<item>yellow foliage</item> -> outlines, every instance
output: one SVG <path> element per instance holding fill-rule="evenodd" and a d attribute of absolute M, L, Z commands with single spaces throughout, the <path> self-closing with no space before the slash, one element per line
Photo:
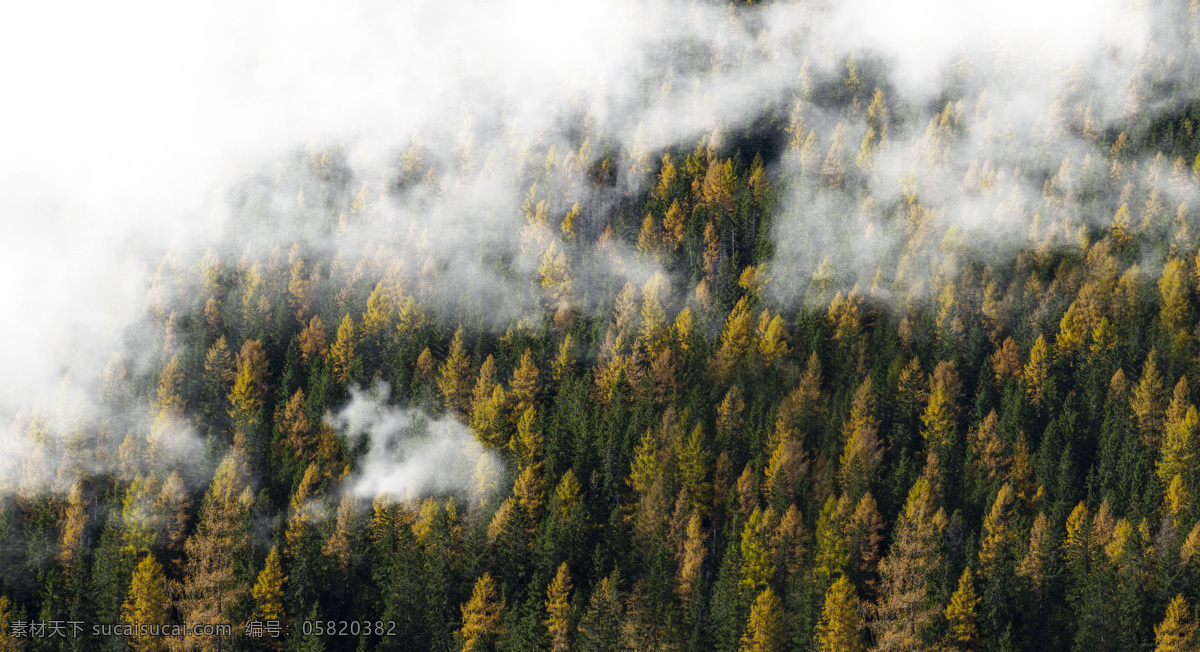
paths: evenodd
<path fill-rule="evenodd" d="M 571 613 L 571 606 L 569 602 L 569 596 L 572 586 L 569 570 L 567 563 L 563 562 L 559 567 L 554 578 L 547 589 L 547 598 L 545 605 L 549 616 L 545 623 L 547 625 L 551 640 L 551 652 L 566 652 L 568 648 L 568 636 Z"/>
<path fill-rule="evenodd" d="M 332 373 L 336 382 L 344 384 L 349 382 L 351 367 L 354 358 L 355 342 L 355 330 L 353 321 L 347 313 L 338 327 L 335 340 L 330 350 L 332 361 Z"/>
<path fill-rule="evenodd" d="M 865 649 L 862 638 L 864 623 L 857 595 L 854 587 L 845 576 L 841 576 L 831 585 L 826 593 L 824 607 L 817 628 L 817 649 L 821 652 L 860 652 Z"/>
<path fill-rule="evenodd" d="M 1023 371 L 1026 395 L 1034 405 L 1041 405 L 1046 381 L 1049 369 L 1048 346 L 1043 336 L 1039 335 L 1031 351 L 1029 361 Z"/>
<path fill-rule="evenodd" d="M 463 651 L 468 652 L 484 648 L 486 640 L 496 637 L 503 632 L 502 617 L 506 602 L 499 597 L 497 586 L 489 573 L 484 573 L 475 583 L 470 600 L 461 607 L 463 627 L 458 631 L 463 641 Z"/>
<path fill-rule="evenodd" d="M 979 643 L 979 633 L 976 623 L 977 611 L 980 600 L 974 590 L 971 570 L 966 567 L 960 577 L 957 589 L 952 596 L 950 603 L 946 608 L 945 615 L 950 624 L 950 630 L 948 634 L 951 644 L 961 649 L 971 649 Z"/>
<path fill-rule="evenodd" d="M 740 643 L 739 652 L 779 652 L 783 649 L 785 632 L 784 613 L 781 602 L 769 586 L 759 594 L 752 605 L 748 623 Z"/>
<path fill-rule="evenodd" d="M 1183 595 L 1179 594 L 1169 603 L 1165 616 L 1162 622 L 1154 627 L 1156 643 L 1155 652 L 1195 652 L 1198 648 L 1196 644 L 1196 636 L 1198 625 L 1192 621 L 1191 608 Z"/>
<path fill-rule="evenodd" d="M 122 608 L 122 618 L 125 623 L 131 625 L 165 625 L 168 621 L 171 603 L 167 593 L 166 579 L 161 566 L 152 555 L 146 555 L 134 571 L 127 599 Z M 161 636 L 153 636 L 137 632 L 128 642 L 131 648 L 139 652 L 160 652 L 166 650 L 166 638 Z"/>

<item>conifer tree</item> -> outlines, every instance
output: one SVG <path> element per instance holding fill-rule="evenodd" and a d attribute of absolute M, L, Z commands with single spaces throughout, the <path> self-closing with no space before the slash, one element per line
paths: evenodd
<path fill-rule="evenodd" d="M 977 612 L 980 600 L 975 593 L 971 569 L 966 567 L 960 577 L 957 588 L 951 598 L 950 602 L 945 611 L 945 616 L 951 625 L 948 634 L 949 644 L 955 649 L 969 650 L 978 648 L 979 642 L 979 632 L 976 624 Z"/>
<path fill-rule="evenodd" d="M 568 566 L 564 561 L 559 567 L 553 580 L 547 590 L 547 599 L 545 604 L 548 615 L 546 622 L 551 640 L 551 652 L 565 652 L 569 649 L 568 638 L 571 613 L 571 606 L 569 602 L 569 595 L 572 589 L 571 577 Z"/>
<path fill-rule="evenodd" d="M 846 576 L 840 576 L 829 588 L 825 595 L 824 607 L 817 628 L 817 649 L 821 652 L 860 652 L 865 649 L 862 639 L 864 624 L 855 589 Z"/>
<path fill-rule="evenodd" d="M 1183 595 L 1179 594 L 1169 602 L 1165 617 L 1162 622 L 1154 627 L 1156 645 L 1155 652 L 1193 652 L 1200 648 L 1196 643 L 1197 624 L 1192 621 L 1191 609 Z"/>
<path fill-rule="evenodd" d="M 460 414 L 466 414 L 468 410 L 470 397 L 468 391 L 470 368 L 469 356 L 463 343 L 463 328 L 459 327 L 454 336 L 447 359 L 441 365 L 437 382 L 438 388 L 444 398 L 446 406 L 453 411 Z"/>
<path fill-rule="evenodd" d="M 1049 371 L 1048 346 L 1043 336 L 1039 335 L 1034 344 L 1030 353 L 1029 361 L 1023 369 L 1022 375 L 1025 385 L 1026 396 L 1033 405 L 1040 406 L 1044 397 L 1045 386 Z"/>
<path fill-rule="evenodd" d="M 485 572 L 475 583 L 470 600 L 461 607 L 462 615 L 462 626 L 459 632 L 462 643 L 461 651 L 466 652 L 487 649 L 490 643 L 503 633 L 502 615 L 505 607 L 505 602 L 500 596 L 492 576 Z"/>
<path fill-rule="evenodd" d="M 162 567 L 152 555 L 146 555 L 138 565 L 134 572 L 128 597 L 122 609 L 122 618 L 124 622 L 135 627 L 142 625 L 164 625 L 168 623 L 171 603 L 167 593 L 166 580 Z M 152 635 L 147 631 L 144 635 L 139 628 L 129 642 L 130 647 L 139 652 L 160 652 L 166 649 L 166 638 L 161 635 Z"/>
<path fill-rule="evenodd" d="M 780 600 L 769 586 L 760 592 L 751 607 L 749 618 L 740 646 L 740 652 L 778 652 L 784 649 L 784 640 L 785 632 L 784 613 Z"/>
<path fill-rule="evenodd" d="M 356 340 L 354 323 L 350 315 L 346 313 L 338 327 L 335 339 L 330 349 L 333 377 L 336 382 L 343 385 L 349 382 L 355 352 Z"/>

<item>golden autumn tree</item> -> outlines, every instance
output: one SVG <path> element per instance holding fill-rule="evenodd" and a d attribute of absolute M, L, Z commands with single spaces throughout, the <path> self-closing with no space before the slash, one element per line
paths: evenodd
<path fill-rule="evenodd" d="M 306 397 L 302 389 L 297 389 L 293 396 L 288 400 L 281 413 L 277 413 L 276 423 L 282 438 L 281 443 L 292 459 L 313 459 L 316 455 L 316 438 L 312 425 L 305 412 Z"/>
<path fill-rule="evenodd" d="M 256 613 L 265 620 L 282 620 L 285 616 L 283 601 L 283 583 L 287 580 L 282 571 L 279 550 L 273 545 L 271 550 L 266 559 L 263 570 L 258 574 L 252 593 L 256 606 Z"/>
<path fill-rule="evenodd" d="M 1162 432 L 1165 397 L 1165 385 L 1157 366 L 1157 351 L 1152 348 L 1146 357 L 1141 376 L 1130 399 L 1130 404 L 1136 418 L 1137 425 L 1147 446 L 1154 448 L 1158 445 Z"/>
<path fill-rule="evenodd" d="M 309 364 L 325 356 L 328 350 L 328 335 L 324 324 L 319 316 L 313 316 L 306 327 L 300 333 L 299 342 L 301 356 L 304 363 Z"/>
<path fill-rule="evenodd" d="M 252 427 L 260 422 L 262 416 L 261 411 L 265 398 L 266 375 L 268 368 L 265 352 L 259 340 L 248 340 L 243 346 L 236 358 L 237 370 L 233 386 L 228 397 L 230 404 L 229 414 L 236 427 Z"/>
<path fill-rule="evenodd" d="M 864 624 L 855 588 L 843 574 L 830 586 L 825 595 L 825 601 L 820 620 L 817 625 L 817 649 L 821 652 L 862 652 L 865 648 L 862 635 Z"/>
<path fill-rule="evenodd" d="M 682 208 L 677 200 L 672 202 L 663 219 L 663 239 L 664 245 L 672 251 L 677 251 L 684 239 L 686 226 L 686 219 Z"/>
<path fill-rule="evenodd" d="M 949 645 L 954 649 L 968 650 L 977 648 L 980 642 L 980 637 L 976 622 L 978 608 L 980 600 L 976 594 L 974 587 L 971 569 L 966 567 L 960 577 L 956 591 L 952 595 L 951 600 L 945 611 L 945 616 L 950 625 L 950 630 L 947 635 Z"/>
<path fill-rule="evenodd" d="M 12 601 L 6 596 L 0 596 L 0 649 L 8 650 L 12 652 L 23 652 L 25 642 L 13 636 L 11 631 L 12 613 Z"/>
<path fill-rule="evenodd" d="M 1015 500 L 1013 493 L 1009 485 L 1005 484 L 1001 488 L 984 523 L 984 530 L 980 543 L 979 557 L 981 566 L 985 571 L 994 563 L 1005 555 L 1013 542 L 1012 538 L 1014 534 L 1010 525 L 1013 518 L 1012 510 Z"/>
<path fill-rule="evenodd" d="M 443 397 L 448 408 L 458 414 L 464 414 L 468 413 L 470 398 L 469 389 L 470 357 L 463 343 L 463 330 L 460 326 L 456 331 L 447 358 L 440 367 L 437 382 L 438 388 Z"/>
<path fill-rule="evenodd" d="M 850 417 L 843 425 L 844 446 L 840 462 L 840 479 L 844 490 L 857 485 L 866 486 L 876 466 L 883 460 L 883 450 L 878 434 L 879 423 L 875 415 L 875 400 L 873 382 L 868 375 L 855 392 L 852 400 Z"/>
<path fill-rule="evenodd" d="M 565 652 L 569 649 L 568 644 L 568 637 L 571 613 L 569 598 L 572 587 L 571 577 L 567 563 L 563 562 L 559 567 L 553 580 L 547 590 L 547 598 L 545 605 L 549 618 L 545 621 L 551 640 L 551 652 Z"/>
<path fill-rule="evenodd" d="M 716 377 L 726 383 L 732 376 L 747 352 L 755 342 L 752 317 L 749 313 L 747 301 L 743 296 L 727 316 L 721 335 L 721 344 L 709 367 Z"/>
<path fill-rule="evenodd" d="M 1178 258 L 1171 257 L 1164 266 L 1162 275 L 1157 284 L 1160 296 L 1160 306 L 1159 317 L 1174 349 L 1180 352 L 1187 341 L 1190 321 L 1189 280 L 1185 263 Z"/>
<path fill-rule="evenodd" d="M 1157 474 L 1164 483 L 1168 483 L 1177 475 L 1183 474 L 1185 478 L 1194 476 L 1198 450 L 1200 445 L 1197 441 L 1197 431 L 1200 426 L 1200 417 L 1194 407 L 1188 406 L 1183 418 L 1171 425 L 1166 432 L 1162 442 L 1160 459 L 1157 464 Z"/>
<path fill-rule="evenodd" d="M 1196 642 L 1197 625 L 1193 620 L 1190 606 L 1182 594 L 1178 594 L 1169 604 L 1165 616 L 1162 622 L 1154 627 L 1155 639 L 1155 652 L 1194 652 L 1199 649 Z"/>
<path fill-rule="evenodd" d="M 463 652 L 484 649 L 503 632 L 502 616 L 506 603 L 500 596 L 494 580 L 489 573 L 484 573 L 475 583 L 470 600 L 461 607 L 462 617 L 462 626 L 458 633 L 461 639 Z"/>
<path fill-rule="evenodd" d="M 756 334 L 758 345 L 759 353 L 764 363 L 769 366 L 786 357 L 790 352 L 790 348 L 787 343 L 789 335 L 781 315 L 776 315 L 768 320 L 768 314 L 765 310 L 760 318 Z"/>
<path fill-rule="evenodd" d="M 705 556 L 705 534 L 702 527 L 702 517 L 697 513 L 693 513 L 688 521 L 686 536 L 682 553 L 679 557 L 679 565 L 676 577 L 675 593 L 684 604 L 688 603 L 692 598 Z"/>
<path fill-rule="evenodd" d="M 317 517 L 315 513 L 313 502 L 316 498 L 316 493 L 321 480 L 318 466 L 314 463 L 310 463 L 306 469 L 298 486 L 290 501 L 290 507 L 285 534 L 285 552 L 291 556 L 303 537 L 310 531 Z"/>
<path fill-rule="evenodd" d="M 184 576 L 176 605 L 183 621 L 195 625 L 229 624 L 229 607 L 244 598 L 248 588 L 235 571 L 236 560 L 246 553 L 250 542 L 247 517 L 254 502 L 254 495 L 248 485 L 248 473 L 243 449 L 239 440 L 219 466 L 205 495 L 197 528 L 184 544 L 185 559 L 183 565 Z M 181 643 L 196 646 L 202 643 L 201 638 L 190 635 Z"/>
<path fill-rule="evenodd" d="M 76 479 L 72 484 L 67 501 L 67 510 L 62 522 L 58 551 L 58 560 L 65 567 L 70 567 L 76 560 L 76 554 L 79 547 L 82 542 L 88 519 L 86 496 L 84 494 L 82 480 Z"/>
<path fill-rule="evenodd" d="M 512 409 L 512 421 L 517 421 L 530 408 L 535 406 L 540 387 L 538 380 L 539 373 L 538 366 L 534 363 L 531 349 L 526 349 L 522 356 L 518 367 L 514 370 L 513 377 L 510 383 L 510 395 L 513 402 Z"/>
<path fill-rule="evenodd" d="M 264 568 L 258 575 L 256 582 L 252 590 L 252 596 L 255 603 L 255 615 L 265 621 L 277 621 L 283 623 L 287 622 L 284 607 L 283 585 L 286 580 L 282 572 L 280 557 L 277 547 L 273 546 L 266 559 Z M 282 648 L 282 640 L 271 639 L 272 647 L 276 649 Z"/>
<path fill-rule="evenodd" d="M 954 441 L 955 420 L 955 408 L 945 386 L 939 385 L 933 389 L 929 402 L 921 418 L 922 427 L 921 433 L 931 450 L 938 451 L 945 451 Z"/>
<path fill-rule="evenodd" d="M 659 252 L 662 245 L 662 234 L 654 217 L 650 214 L 646 214 L 642 222 L 640 230 L 637 239 L 637 247 L 640 252 L 647 255 L 653 255 Z"/>
<path fill-rule="evenodd" d="M 1030 354 L 1029 361 L 1025 366 L 1022 372 L 1022 378 L 1025 384 L 1025 391 L 1029 401 L 1035 405 L 1041 405 L 1050 366 L 1049 349 L 1044 337 L 1040 335 L 1035 341 Z"/>
<path fill-rule="evenodd" d="M 938 460 L 932 454 L 921 477 L 912 486 L 894 533 L 891 548 L 879 566 L 880 584 L 878 601 L 872 606 L 871 627 L 875 634 L 877 647 L 884 649 L 920 649 L 924 632 L 940 611 L 927 594 L 927 575 L 940 561 L 935 546 L 937 533 L 945 526 L 947 519 L 940 505 L 940 487 L 937 475 Z"/>
<path fill-rule="evenodd" d="M 133 574 L 128 597 L 122 608 L 122 618 L 124 622 L 136 627 L 140 625 L 164 625 L 168 623 L 171 603 L 167 593 L 166 580 L 162 567 L 152 555 L 146 555 L 138 565 Z M 166 649 L 166 638 L 160 635 L 154 636 L 148 632 L 143 635 L 139 629 L 129 641 L 130 647 L 139 652 L 160 652 Z"/>
<path fill-rule="evenodd" d="M 740 642 L 739 652 L 781 652 L 784 648 L 784 640 L 786 629 L 784 619 L 785 614 L 781 602 L 772 589 L 768 587 L 760 592 L 752 605 L 746 628 Z"/>
<path fill-rule="evenodd" d="M 339 325 L 334 342 L 329 350 L 332 364 L 332 373 L 335 381 L 341 384 L 349 383 L 355 352 L 356 340 L 354 323 L 350 315 L 346 314 Z"/>

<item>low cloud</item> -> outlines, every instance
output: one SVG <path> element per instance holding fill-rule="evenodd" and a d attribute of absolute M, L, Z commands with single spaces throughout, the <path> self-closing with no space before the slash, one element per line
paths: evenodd
<path fill-rule="evenodd" d="M 497 486 L 502 464 L 495 452 L 485 449 L 474 437 L 466 426 L 448 417 L 434 419 L 419 410 L 389 404 L 390 386 L 379 381 L 371 390 L 351 388 L 349 401 L 335 414 L 329 417 L 329 423 L 353 443 L 365 438 L 369 441 L 369 450 L 357 465 L 357 470 L 348 487 L 355 497 L 371 499 L 382 494 L 393 500 L 406 500 L 433 494 L 449 493 L 464 494 L 476 499 L 483 498 Z"/>

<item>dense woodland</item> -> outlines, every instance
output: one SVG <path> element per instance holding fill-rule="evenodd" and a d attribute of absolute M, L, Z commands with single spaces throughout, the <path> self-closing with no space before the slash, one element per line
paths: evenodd
<path fill-rule="evenodd" d="M 358 650 L 1196 650 L 1200 587 L 1200 183 L 1200 72 L 1188 53 L 1164 47 L 1139 60 L 1119 119 L 1098 125 L 1077 84 L 1027 130 L 1015 131 L 967 76 L 930 106 L 912 105 L 888 85 L 883 63 L 851 56 L 831 75 L 800 70 L 795 92 L 763 108 L 756 119 L 662 150 L 624 144 L 581 114 L 566 134 L 446 148 L 414 140 L 379 179 L 352 170 L 336 146 L 308 148 L 229 194 L 234 216 L 223 244 L 196 255 L 168 252 L 146 290 L 145 317 L 94 382 L 94 395 L 21 412 L 6 435 L 23 444 L 22 472 L 0 481 L 0 622 L 230 623 L 235 633 L 219 649 Z M 355 495 L 370 439 L 347 436 L 334 417 L 355 392 L 407 410 L 412 438 L 431 423 L 459 423 L 487 452 L 455 490 Z M 14 638 L 6 625 L 0 644 L 10 650 L 218 649 L 216 640 L 194 637 Z M 439 232 L 480 186 L 517 188 L 512 206 L 488 204 L 492 228 Z M 300 636 L 303 621 L 394 621 L 393 635 Z M 246 639 L 242 626 L 253 619 L 292 625 L 287 639 Z M 1172 3 L 1183 42 L 1196 43 L 1196 3 Z M 895 194 L 875 190 L 889 152 L 901 157 Z M 957 220 L 964 204 L 985 207 L 984 230 L 971 231 Z M 821 237 L 797 214 L 820 205 Z M 1002 237 L 981 237 L 990 221 L 1007 226 Z"/>

